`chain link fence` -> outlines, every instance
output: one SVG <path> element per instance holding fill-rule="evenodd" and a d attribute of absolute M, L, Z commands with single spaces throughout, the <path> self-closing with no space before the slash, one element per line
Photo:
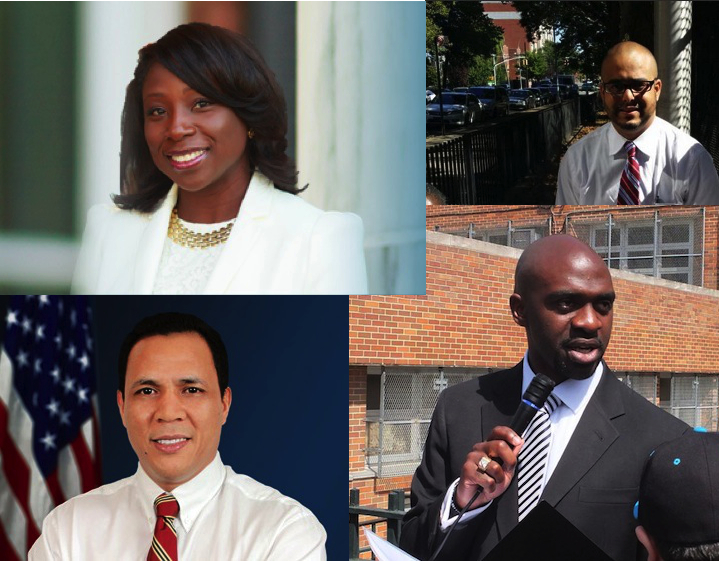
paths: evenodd
<path fill-rule="evenodd" d="M 430 371 L 415 369 L 393 369 L 384 371 L 379 379 L 380 389 L 379 410 L 372 411 L 368 410 L 366 431 L 367 437 L 367 465 L 380 477 L 389 477 L 412 474 L 420 462 L 431 419 L 439 394 L 445 389 L 458 383 L 476 378 L 487 370 L 470 372 L 447 370 L 441 368 Z"/>
<path fill-rule="evenodd" d="M 373 410 L 368 407 L 366 424 L 367 444 L 366 454 L 368 467 L 379 477 L 393 477 L 413 474 L 420 463 L 433 411 L 440 393 L 446 388 L 486 373 L 490 369 L 462 370 L 394 368 L 382 372 L 382 376 L 374 376 L 380 393 L 377 409 Z M 616 372 L 617 377 L 625 384 L 651 402 L 692 426 L 701 426 L 711 431 L 719 431 L 719 375 L 632 373 Z"/>

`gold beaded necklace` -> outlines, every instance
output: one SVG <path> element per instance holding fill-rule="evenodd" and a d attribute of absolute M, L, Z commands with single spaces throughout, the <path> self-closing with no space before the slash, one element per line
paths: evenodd
<path fill-rule="evenodd" d="M 168 237 L 174 242 L 184 247 L 204 249 L 224 243 L 228 238 L 234 224 L 234 219 L 227 225 L 217 230 L 205 233 L 197 233 L 188 229 L 180 222 L 176 208 L 173 208 L 168 229 Z"/>

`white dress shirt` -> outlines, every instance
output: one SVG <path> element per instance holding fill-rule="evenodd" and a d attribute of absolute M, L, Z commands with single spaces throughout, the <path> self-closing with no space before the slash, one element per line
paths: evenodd
<path fill-rule="evenodd" d="M 237 474 L 229 467 L 223 465 L 218 453 L 213 461 L 193 479 L 173 490 L 172 495 L 177 499 L 180 509 L 175 525 L 178 537 L 179 560 L 296 561 L 325 561 L 325 531 L 313 514 L 296 501 L 244 475 Z M 140 468 L 135 475 L 73 498 L 54 509 L 43 522 L 42 534 L 29 553 L 29 561 L 61 560 L 66 561 L 94 561 L 100 559 L 139 561 L 146 559 L 152 540 L 156 520 L 153 501 L 163 490 Z"/>
<path fill-rule="evenodd" d="M 640 204 L 666 204 L 711 205 L 719 204 L 719 178 L 711 156 L 698 141 L 659 117 L 655 117 L 651 126 L 634 141 L 643 187 L 639 193 Z M 627 140 L 619 134 L 611 123 L 607 123 L 569 148 L 560 163 L 556 205 L 616 204 L 618 195 L 620 180 L 627 158 L 623 147 Z"/>
<path fill-rule="evenodd" d="M 559 462 L 573 433 L 576 428 L 587 405 L 598 385 L 604 370 L 601 361 L 592 375 L 584 380 L 568 379 L 556 386 L 552 393 L 562 401 L 550 416 L 552 434 L 548 454 L 548 462 L 541 488 L 543 490 Z M 458 477 L 450 487 L 445 496 L 442 506 L 440 523 L 442 530 L 447 530 L 454 522 L 457 516 L 449 517 L 451 501 L 455 489 L 459 482 Z M 523 362 L 523 375 L 521 395 L 525 392 L 535 375 L 528 363 L 526 352 Z M 485 505 L 464 514 L 459 524 L 465 523 L 481 513 L 490 505 L 491 501 Z"/>

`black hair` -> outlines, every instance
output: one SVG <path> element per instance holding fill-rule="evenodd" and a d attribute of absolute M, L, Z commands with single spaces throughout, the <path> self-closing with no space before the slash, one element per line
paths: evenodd
<path fill-rule="evenodd" d="M 664 561 L 713 561 L 719 559 L 719 543 L 713 543 L 694 546 L 684 546 L 668 545 L 655 538 L 655 542 L 658 551 Z"/>
<path fill-rule="evenodd" d="M 221 397 L 224 396 L 225 390 L 228 386 L 228 373 L 229 369 L 227 351 L 222 339 L 218 332 L 202 320 L 192 314 L 169 312 L 147 317 L 140 321 L 125 338 L 121 346 L 118 361 L 118 389 L 124 397 L 124 391 L 128 358 L 133 347 L 141 340 L 157 335 L 169 335 L 179 333 L 196 333 L 204 339 L 211 352 L 218 379 Z"/>
<path fill-rule="evenodd" d="M 274 75 L 259 52 L 246 37 L 223 28 L 203 23 L 189 23 L 174 28 L 157 41 L 141 48 L 133 78 L 127 87 L 122 117 L 122 137 L 120 159 L 120 194 L 112 196 L 115 204 L 122 209 L 153 212 L 172 186 L 172 181 L 155 166 L 145 139 L 142 88 L 149 69 L 155 62 L 160 64 L 197 92 L 213 101 L 229 107 L 248 128 L 254 130 L 254 137 L 247 142 L 247 150 L 251 168 L 259 170 L 274 184 L 275 188 L 295 194 L 303 190 L 297 187 L 297 173 L 294 162 L 285 154 L 287 147 L 287 111 L 283 93 Z"/>

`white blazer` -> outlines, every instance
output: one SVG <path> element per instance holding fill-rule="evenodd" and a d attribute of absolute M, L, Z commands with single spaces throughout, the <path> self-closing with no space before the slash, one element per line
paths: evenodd
<path fill-rule="evenodd" d="M 367 284 L 363 246 L 363 226 L 360 218 L 352 213 L 323 212 L 296 196 L 276 189 L 266 177 L 255 170 L 231 233 L 204 290 L 203 294 L 367 294 Z M 72 292 L 83 294 L 152 294 L 165 241 L 171 212 L 177 201 L 177 186 L 173 185 L 160 207 L 153 214 L 122 210 L 112 205 L 97 205 L 90 209 L 72 284 Z"/>

